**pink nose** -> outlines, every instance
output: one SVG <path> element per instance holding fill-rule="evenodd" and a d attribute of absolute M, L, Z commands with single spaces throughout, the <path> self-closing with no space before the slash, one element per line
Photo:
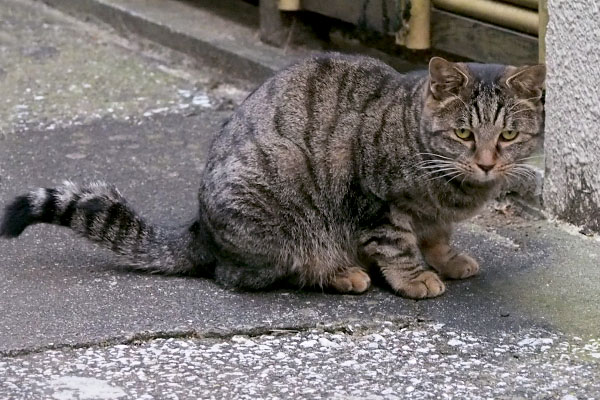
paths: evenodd
<path fill-rule="evenodd" d="M 496 164 L 480 164 L 478 163 L 477 165 L 480 169 L 486 173 L 493 169 L 495 165 Z"/>

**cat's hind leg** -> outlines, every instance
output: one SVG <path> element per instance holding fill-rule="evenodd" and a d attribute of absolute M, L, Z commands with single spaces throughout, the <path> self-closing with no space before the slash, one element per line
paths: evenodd
<path fill-rule="evenodd" d="M 371 285 L 371 280 L 365 268 L 360 262 L 353 247 L 353 241 L 346 240 L 351 234 L 336 235 L 332 236 L 321 233 L 319 237 L 319 246 L 307 246 L 304 251 L 295 254 L 293 264 L 290 270 L 297 278 L 299 286 L 316 287 L 341 293 L 347 293 L 358 294 L 367 291 Z M 296 246 L 297 250 L 302 246 Z"/>
<path fill-rule="evenodd" d="M 300 268 L 272 262 L 256 262 L 250 263 L 246 260 L 236 260 L 235 262 L 222 260 L 217 263 L 214 274 L 215 280 L 222 286 L 247 290 L 258 290 L 268 288 L 280 282 L 286 281 L 297 286 L 319 287 L 333 290 L 340 293 L 352 293 L 357 294 L 362 293 L 369 289 L 371 282 L 370 277 L 358 263 L 352 264 L 345 261 L 329 260 L 319 260 L 318 255 L 311 258 L 310 262 L 304 263 Z M 338 267 L 341 265 L 358 265 L 349 267 Z M 338 257 L 342 260 L 347 257 Z"/>
<path fill-rule="evenodd" d="M 428 270 L 420 260 L 416 234 L 413 230 L 410 217 L 396 210 L 390 210 L 386 221 L 375 228 L 363 232 L 360 239 L 361 251 L 368 261 L 378 266 L 386 280 L 397 293 L 405 297 L 417 299 L 436 297 L 445 292 L 445 285 L 434 271 Z"/>
<path fill-rule="evenodd" d="M 360 267 L 351 267 L 335 274 L 331 279 L 328 286 L 340 293 L 362 293 L 369 289 L 371 282 L 369 275 Z"/>
<path fill-rule="evenodd" d="M 252 291 L 266 289 L 270 288 L 285 278 L 285 274 L 276 266 L 264 263 L 258 263 L 251 265 L 246 262 L 239 261 L 233 262 L 220 260 L 215 267 L 214 276 L 216 282 L 225 287 Z"/>

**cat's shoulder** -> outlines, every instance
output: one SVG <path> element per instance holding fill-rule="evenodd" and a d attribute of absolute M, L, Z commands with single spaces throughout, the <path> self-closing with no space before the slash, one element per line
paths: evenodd
<path fill-rule="evenodd" d="M 320 52 L 303 59 L 291 65 L 288 69 L 293 70 L 301 69 L 330 68 L 370 69 L 371 70 L 379 69 L 386 72 L 399 74 L 396 70 L 381 60 L 369 56 L 357 54 L 351 54 L 335 52 Z"/>

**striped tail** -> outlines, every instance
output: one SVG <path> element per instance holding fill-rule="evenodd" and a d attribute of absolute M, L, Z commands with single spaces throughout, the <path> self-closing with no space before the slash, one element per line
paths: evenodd
<path fill-rule="evenodd" d="M 0 237 L 17 238 L 30 224 L 45 223 L 69 227 L 80 235 L 115 252 L 126 265 L 151 272 L 170 273 L 181 273 L 190 272 L 194 267 L 187 254 L 192 238 L 190 232 L 177 233 L 167 232 L 149 225 L 131 209 L 116 188 L 101 182 L 97 182 L 82 186 L 66 181 L 62 186 L 55 188 L 39 188 L 15 199 L 6 207 L 4 216 L 0 226 Z"/>

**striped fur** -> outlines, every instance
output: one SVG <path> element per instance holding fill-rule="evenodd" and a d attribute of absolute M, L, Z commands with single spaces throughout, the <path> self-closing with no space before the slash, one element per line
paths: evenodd
<path fill-rule="evenodd" d="M 193 264 L 188 261 L 187 255 L 183 252 L 186 239 L 180 235 L 171 235 L 147 224 L 128 205 L 116 188 L 98 181 L 82 187 L 66 180 L 62 186 L 50 189 L 40 188 L 18 197 L 5 208 L 5 216 L 0 227 L 0 236 L 9 238 L 19 236 L 27 226 L 38 223 L 56 224 L 70 228 L 76 233 L 113 251 L 121 257 L 124 264 L 143 270 L 154 272 L 177 273 L 191 272 Z"/>
<path fill-rule="evenodd" d="M 337 291 L 361 293 L 371 285 L 366 268 L 378 267 L 392 288 L 402 295 L 413 298 L 434 297 L 446 290 L 441 278 L 464 278 L 478 273 L 478 262 L 450 246 L 452 224 L 470 216 L 500 189 L 503 182 L 529 174 L 522 162 L 540 142 L 543 129 L 543 66 L 517 67 L 494 65 L 451 63 L 438 58 L 431 61 L 429 70 L 403 75 L 373 58 L 329 54 L 313 57 L 282 71 L 255 90 L 233 114 L 212 143 L 201 180 L 198 218 L 185 232 L 167 233 L 142 221 L 115 189 L 102 183 L 79 187 L 70 183 L 54 189 L 37 189 L 9 204 L 0 229 L 0 236 L 17 237 L 28 225 L 42 222 L 66 226 L 83 236 L 115 251 L 129 264 L 141 269 L 171 273 L 199 270 L 211 273 L 219 283 L 227 286 L 260 290 L 284 279 L 302 285 L 330 287 Z M 501 132 L 508 130 L 521 132 L 514 141 L 501 141 Z M 464 140 L 456 136 L 456 128 L 467 129 L 473 134 Z"/>

